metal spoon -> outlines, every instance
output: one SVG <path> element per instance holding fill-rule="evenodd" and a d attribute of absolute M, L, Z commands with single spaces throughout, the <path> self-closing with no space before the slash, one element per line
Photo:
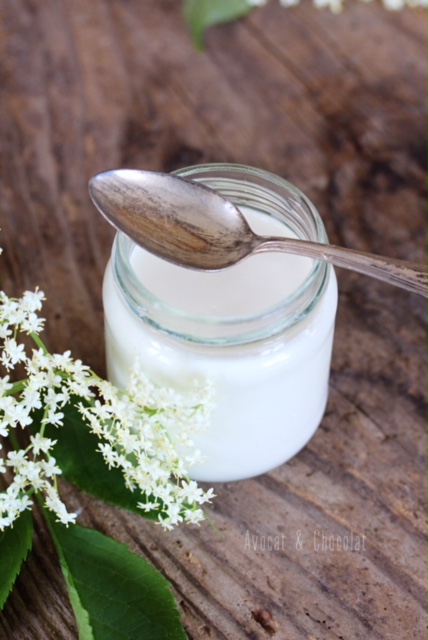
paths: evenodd
<path fill-rule="evenodd" d="M 98 209 L 112 225 L 130 237 L 139 245 L 151 252 L 175 264 L 201 270 L 220 270 L 235 264 L 251 254 L 278 250 L 326 261 L 336 266 L 356 271 L 427 297 L 427 266 L 406 261 L 393 259 L 330 245 L 283 237 L 261 237 L 254 233 L 237 207 L 213 190 L 199 183 L 168 174 L 140 170 L 120 169 L 101 173 L 93 177 L 89 183 L 90 196 Z"/>

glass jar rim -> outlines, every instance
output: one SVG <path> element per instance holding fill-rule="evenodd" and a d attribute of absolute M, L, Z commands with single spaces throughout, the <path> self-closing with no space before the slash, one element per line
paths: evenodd
<path fill-rule="evenodd" d="M 325 261 L 314 261 L 307 275 L 299 287 L 275 304 L 261 312 L 230 316 L 211 316 L 189 313 L 167 303 L 147 288 L 137 276 L 131 265 L 130 257 L 136 245 L 131 239 L 118 231 L 113 246 L 112 257 L 114 278 L 131 311 L 154 329 L 190 343 L 208 345 L 227 345 L 251 343 L 278 335 L 302 321 L 315 309 L 327 286 L 330 267 Z M 323 243 L 328 242 L 324 225 L 318 212 L 310 200 L 296 187 L 288 181 L 262 169 L 238 164 L 214 163 L 191 166 L 172 172 L 180 177 L 200 182 L 212 188 L 217 188 L 222 195 L 235 201 L 241 195 L 247 204 L 257 200 L 258 207 L 263 205 L 265 214 L 291 203 L 296 207 L 299 205 L 300 211 L 294 210 L 295 214 L 302 213 L 310 217 L 312 227 L 304 238 Z M 298 235 L 302 235 L 302 229 L 298 228 Z"/>

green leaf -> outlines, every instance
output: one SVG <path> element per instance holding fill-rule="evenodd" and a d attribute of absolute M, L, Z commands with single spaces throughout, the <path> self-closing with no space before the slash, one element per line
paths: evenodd
<path fill-rule="evenodd" d="M 33 523 L 31 511 L 27 511 L 22 512 L 12 527 L 6 528 L 0 535 L 0 609 L 3 607 L 11 591 L 25 559 L 32 545 Z"/>
<path fill-rule="evenodd" d="M 70 591 L 70 596 L 78 623 L 80 640 L 185 640 L 187 636 L 181 622 L 179 611 L 167 580 L 141 557 L 133 553 L 123 544 L 119 543 L 97 531 L 75 525 L 69 527 L 53 522 L 52 516 L 47 515 L 65 578 Z"/>
<path fill-rule="evenodd" d="M 185 0 L 183 9 L 185 19 L 189 27 L 195 45 L 199 50 L 203 49 L 203 38 L 205 30 L 211 26 L 235 20 L 248 14 L 254 8 L 245 0 Z"/>
<path fill-rule="evenodd" d="M 63 409 L 64 415 L 64 425 L 58 428 L 48 425 L 45 431 L 46 436 L 58 441 L 53 449 L 53 455 L 57 461 L 62 471 L 62 476 L 81 490 L 101 500 L 137 513 L 147 518 L 158 520 L 158 511 L 143 512 L 136 504 L 144 500 L 141 493 L 137 491 L 133 492 L 126 487 L 123 474 L 120 469 L 108 467 L 102 455 L 97 449 L 100 442 L 96 435 L 92 433 L 74 404 L 69 404 Z"/>

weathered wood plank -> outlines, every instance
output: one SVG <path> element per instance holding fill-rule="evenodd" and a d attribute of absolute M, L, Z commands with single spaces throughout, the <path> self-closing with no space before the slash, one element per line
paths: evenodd
<path fill-rule="evenodd" d="M 69 349 L 102 374 L 104 370 L 101 281 L 113 234 L 90 205 L 86 181 L 97 171 L 121 165 L 168 171 L 195 163 L 226 161 L 261 166 L 291 180 L 311 197 L 321 211 L 332 241 L 381 253 L 424 260 L 426 228 L 426 110 L 425 15 L 418 10 L 387 14 L 378 4 L 351 3 L 340 16 L 315 10 L 308 2 L 286 11 L 273 1 L 244 21 L 210 30 L 203 55 L 194 51 L 180 13 L 180 3 L 172 0 L 83 1 L 0 0 L 0 167 L 1 287 L 13 294 L 38 285 L 46 292 L 47 342 L 54 351 Z M 340 272 L 340 298 L 328 411 L 314 439 L 293 461 L 257 479 L 215 486 L 218 497 L 209 512 L 214 525 L 168 533 L 137 517 L 106 506 L 63 486 L 71 508 L 82 509 L 80 521 L 127 543 L 161 569 L 174 585 L 190 639 L 321 639 L 420 639 L 425 632 L 426 460 L 426 308 L 422 299 L 352 274 Z M 1 640 L 75 639 L 78 635 L 50 537 L 39 522 L 33 552 L 0 619 Z M 364 549 L 341 550 L 329 547 L 331 536 L 343 540 L 351 535 L 364 539 Z"/>

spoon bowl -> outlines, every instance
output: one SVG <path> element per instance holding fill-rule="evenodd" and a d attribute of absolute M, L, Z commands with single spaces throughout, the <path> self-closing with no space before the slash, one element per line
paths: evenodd
<path fill-rule="evenodd" d="M 109 222 L 151 253 L 178 265 L 201 270 L 219 270 L 232 266 L 254 251 L 258 243 L 245 218 L 233 204 L 208 187 L 170 174 L 136 170 L 121 169 L 102 173 L 95 176 L 89 182 L 90 195 L 97 208 Z"/>
<path fill-rule="evenodd" d="M 96 207 L 110 223 L 151 253 L 178 265 L 201 270 L 220 270 L 231 266 L 252 254 L 270 251 L 283 251 L 320 260 L 373 277 L 421 295 L 427 296 L 427 266 L 407 261 L 398 260 L 327 244 L 323 244 L 292 238 L 259 236 L 254 233 L 237 207 L 214 190 L 202 184 L 170 174 L 128 169 L 120 169 L 101 173 L 89 181 L 89 193 Z"/>

